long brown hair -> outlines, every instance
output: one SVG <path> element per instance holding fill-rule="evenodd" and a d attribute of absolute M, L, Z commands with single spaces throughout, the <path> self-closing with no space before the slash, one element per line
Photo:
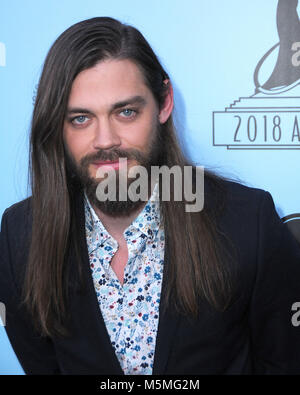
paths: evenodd
<path fill-rule="evenodd" d="M 131 59 L 141 70 L 147 84 L 159 106 L 164 102 L 167 86 L 162 82 L 169 77 L 151 48 L 141 33 L 135 28 L 108 17 L 99 17 L 83 21 L 72 26 L 57 39 L 47 55 L 40 79 L 33 113 L 30 144 L 30 169 L 32 196 L 32 212 L 33 220 L 30 249 L 24 284 L 23 300 L 37 321 L 42 334 L 49 336 L 67 334 L 64 319 L 67 313 L 68 295 L 68 254 L 71 240 L 76 239 L 77 230 L 74 215 L 74 201 L 78 189 L 68 169 L 63 140 L 63 128 L 68 100 L 73 81 L 80 72 L 93 66 L 104 59 Z M 166 252 L 169 257 L 166 275 L 166 306 L 171 300 L 176 309 L 189 316 L 197 316 L 199 297 L 205 299 L 215 308 L 224 310 L 230 301 L 232 278 L 230 268 L 226 263 L 224 245 L 217 227 L 218 220 L 224 200 L 224 194 L 222 190 L 222 179 L 207 172 L 206 177 L 214 204 L 206 204 L 203 211 L 196 213 L 185 212 L 185 202 L 169 201 L 160 203 L 166 238 Z M 163 149 L 162 164 L 171 167 L 175 165 L 184 166 L 190 164 L 178 145 L 172 117 L 163 125 L 160 137 Z M 77 266 L 80 272 L 80 258 Z"/>

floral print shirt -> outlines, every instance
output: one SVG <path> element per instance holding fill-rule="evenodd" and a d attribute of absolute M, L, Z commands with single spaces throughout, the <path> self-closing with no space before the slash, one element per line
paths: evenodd
<path fill-rule="evenodd" d="M 124 232 L 124 236 L 128 247 L 128 261 L 124 269 L 124 280 L 122 285 L 110 265 L 111 260 L 118 248 L 117 242 L 107 231 L 85 195 L 85 215 L 86 233 L 90 265 L 94 285 L 100 308 L 111 342 L 124 373 L 129 375 L 139 374 L 152 375 L 154 355 L 159 318 L 159 308 L 163 275 L 164 253 L 164 232 L 160 217 L 158 194 L 158 184 L 156 184 L 151 197 L 138 216 Z"/>

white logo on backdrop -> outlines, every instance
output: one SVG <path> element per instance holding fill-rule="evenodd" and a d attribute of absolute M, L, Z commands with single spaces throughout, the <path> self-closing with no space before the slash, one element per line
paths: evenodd
<path fill-rule="evenodd" d="M 297 10 L 298 0 L 278 0 L 277 13 L 277 28 L 280 41 L 265 53 L 257 65 L 254 73 L 255 93 L 249 97 L 241 97 L 223 111 L 213 111 L 213 146 L 225 146 L 229 149 L 300 149 L 300 22 Z M 266 81 L 260 82 L 261 69 L 267 59 L 276 49 L 278 51 L 277 60 L 271 73 Z"/>
<path fill-rule="evenodd" d="M 6 324 L 6 308 L 4 303 L 0 302 L 0 326 L 5 326 Z"/>
<path fill-rule="evenodd" d="M 6 65 L 6 48 L 4 43 L 0 42 L 0 66 L 5 67 Z"/>

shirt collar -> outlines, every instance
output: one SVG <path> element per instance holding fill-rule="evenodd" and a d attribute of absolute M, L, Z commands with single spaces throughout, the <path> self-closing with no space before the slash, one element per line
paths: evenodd
<path fill-rule="evenodd" d="M 124 232 L 124 237 L 126 241 L 130 240 L 131 238 L 135 238 L 142 234 L 144 238 L 153 239 L 156 235 L 160 226 L 160 215 L 159 192 L 158 183 L 156 183 L 151 196 L 143 209 Z M 113 239 L 95 212 L 85 192 L 84 194 L 85 198 L 84 200 L 85 208 L 85 224 L 88 237 L 92 240 L 97 240 L 97 244 L 104 244 L 109 239 Z"/>
<path fill-rule="evenodd" d="M 124 231 L 125 240 L 130 233 L 136 234 L 136 232 L 140 232 L 149 239 L 153 239 L 157 233 L 160 226 L 160 215 L 159 192 L 158 183 L 156 183 L 151 196 L 141 212 L 139 214 L 133 221 L 130 226 Z"/>

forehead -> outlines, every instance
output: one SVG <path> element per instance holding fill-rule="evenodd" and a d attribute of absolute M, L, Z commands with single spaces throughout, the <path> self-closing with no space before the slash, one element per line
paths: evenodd
<path fill-rule="evenodd" d="M 101 61 L 93 67 L 83 71 L 77 75 L 72 86 L 68 106 L 75 106 L 79 105 L 94 106 L 96 101 L 98 105 L 110 105 L 125 98 L 138 95 L 150 98 L 152 94 L 146 84 L 142 73 L 135 63 L 129 60 L 110 60 Z"/>

